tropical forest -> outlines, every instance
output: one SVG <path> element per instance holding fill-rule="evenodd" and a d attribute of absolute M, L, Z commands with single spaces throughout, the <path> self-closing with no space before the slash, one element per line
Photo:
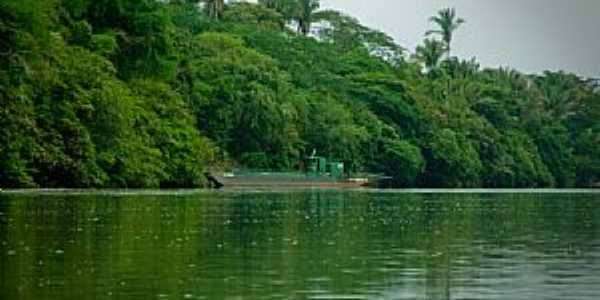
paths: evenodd
<path fill-rule="evenodd" d="M 347 174 L 380 174 L 391 178 L 394 187 L 452 188 L 535 188 L 592 187 L 600 184 L 600 81 L 563 71 L 529 74 L 512 69 L 482 67 L 476 59 L 464 60 L 453 55 L 454 35 L 470 23 L 451 7 L 441 10 L 429 20 L 430 31 L 424 33 L 420 46 L 409 50 L 383 32 L 363 25 L 355 18 L 342 12 L 321 8 L 319 0 L 262 0 L 255 2 L 203 0 L 0 0 L 0 188 L 187 188 L 208 186 L 205 171 L 217 169 L 240 168 L 259 170 L 288 171 L 299 170 L 302 159 L 314 153 L 345 163 Z"/>

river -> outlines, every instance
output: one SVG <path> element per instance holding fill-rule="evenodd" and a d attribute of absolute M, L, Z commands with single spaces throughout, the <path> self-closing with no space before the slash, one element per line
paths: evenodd
<path fill-rule="evenodd" d="M 484 190 L 476 191 L 285 190 L 275 191 L 225 190 L 221 191 L 40 191 L 36 192 L 12 191 L 0 193 L 0 299 L 374 299 L 600 299 L 600 193 L 580 191 L 528 192 L 504 191 L 493 193 Z"/>

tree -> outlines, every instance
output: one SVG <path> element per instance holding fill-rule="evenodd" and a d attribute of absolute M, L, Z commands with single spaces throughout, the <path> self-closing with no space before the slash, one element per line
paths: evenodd
<path fill-rule="evenodd" d="M 538 76 L 535 80 L 537 86 L 542 94 L 545 109 L 548 113 L 548 118 L 555 121 L 558 120 L 563 121 L 572 116 L 577 112 L 579 107 L 582 103 L 586 94 L 586 86 L 582 79 L 579 78 L 575 75 L 562 72 L 552 72 L 546 71 L 543 76 Z"/>
<path fill-rule="evenodd" d="M 231 24 L 252 26 L 251 27 L 253 31 L 257 28 L 275 30 L 281 29 L 282 23 L 285 23 L 283 16 L 275 10 L 261 5 L 256 5 L 248 3 L 240 2 L 238 3 L 233 3 L 227 6 L 227 8 L 223 14 L 223 20 Z"/>
<path fill-rule="evenodd" d="M 297 0 L 297 4 L 294 15 L 294 18 L 297 23 L 298 32 L 305 36 L 309 34 L 310 32 L 314 17 L 314 13 L 320 8 L 320 0 Z"/>
<path fill-rule="evenodd" d="M 413 60 L 405 60 L 403 50 L 390 36 L 361 24 L 356 19 L 336 11 L 318 11 L 319 0 L 259 0 L 259 4 L 206 0 L 0 0 L 0 186 L 13 187 L 186 187 L 202 185 L 204 170 L 227 161 L 242 167 L 284 170 L 296 168 L 302 156 L 316 149 L 322 155 L 345 162 L 349 172 L 378 172 L 393 177 L 396 186 L 446 187 L 589 187 L 600 183 L 600 90 L 597 83 L 561 71 L 530 75 L 507 69 L 481 69 L 475 60 L 465 61 L 449 55 L 453 34 L 464 21 L 456 17 L 454 9 L 445 9 L 430 20 L 440 27 L 417 48 Z M 306 38 L 317 20 L 324 24 L 312 38 Z M 287 29 L 290 24 L 297 25 L 298 35 Z"/>
<path fill-rule="evenodd" d="M 363 25 L 355 18 L 337 11 L 329 10 L 316 12 L 314 17 L 320 21 L 328 24 L 319 29 L 316 35 L 320 41 L 324 41 L 333 45 L 342 52 L 346 52 L 360 49 L 364 49 L 371 55 L 382 58 L 390 64 L 397 65 L 403 60 L 404 48 L 397 45 L 392 37 L 380 31 L 369 28 Z"/>
<path fill-rule="evenodd" d="M 361 159 L 360 146 L 369 139 L 368 133 L 366 127 L 356 123 L 353 119 L 354 114 L 350 109 L 333 98 L 324 96 L 317 93 L 312 93 L 308 102 L 309 106 L 308 121 L 306 125 L 305 133 L 304 137 L 308 145 L 307 149 L 316 149 L 320 153 L 331 158 L 345 162 L 348 168 L 356 167 Z"/>
<path fill-rule="evenodd" d="M 43 87 L 43 82 L 36 82 L 39 78 L 33 77 L 40 68 L 50 73 L 45 63 L 41 49 L 48 49 L 53 40 L 49 30 L 55 23 L 55 9 L 56 1 L 45 1 L 25 0 L 23 1 L 0 1 L 0 175 L 0 186 L 15 187 L 32 187 L 37 185 L 33 177 L 33 162 L 35 154 L 41 149 L 39 139 L 40 132 L 36 122 L 38 115 L 36 111 L 34 86 Z"/>
<path fill-rule="evenodd" d="M 167 83 L 145 80 L 136 80 L 130 84 L 131 88 L 144 101 L 145 117 L 137 122 L 142 130 L 151 137 L 151 145 L 160 151 L 161 159 L 165 164 L 163 171 L 165 176 L 161 179 L 160 187 L 192 187 L 201 186 L 204 180 L 203 172 L 208 163 L 212 161 L 213 149 L 210 141 L 199 134 L 194 117 L 179 93 L 175 92 Z"/>
<path fill-rule="evenodd" d="M 465 23 L 465 20 L 461 18 L 457 18 L 456 13 L 454 8 L 449 8 L 440 10 L 437 16 L 430 17 L 430 21 L 435 23 L 440 28 L 436 30 L 431 30 L 426 33 L 426 36 L 436 34 L 440 36 L 444 42 L 446 47 L 446 52 L 449 59 L 451 52 L 451 43 L 453 39 L 453 35 L 455 31 L 459 28 L 461 24 Z"/>
<path fill-rule="evenodd" d="M 432 139 L 427 145 L 425 151 L 425 156 L 428 160 L 427 165 L 424 185 L 438 187 L 476 187 L 480 185 L 482 166 L 478 153 L 475 146 L 464 133 L 460 133 L 448 128 L 436 131 Z"/>
<path fill-rule="evenodd" d="M 425 39 L 423 45 L 417 46 L 416 51 L 416 58 L 424 64 L 428 72 L 432 71 L 438 66 L 441 59 L 443 55 L 446 51 L 445 45 L 441 41 L 434 39 Z"/>
<path fill-rule="evenodd" d="M 207 15 L 211 18 L 217 20 L 221 19 L 222 16 L 224 11 L 225 5 L 225 4 L 224 0 L 201 0 L 204 4 L 204 9 Z"/>
<path fill-rule="evenodd" d="M 297 0 L 258 0 L 258 3 L 270 9 L 277 11 L 283 17 L 279 25 L 281 30 L 285 29 L 287 22 L 291 21 L 293 18 Z"/>
<path fill-rule="evenodd" d="M 286 74 L 279 70 L 273 59 L 246 47 L 240 38 L 229 34 L 213 33 L 205 33 L 196 37 L 193 42 L 193 50 L 186 59 L 189 63 L 179 68 L 179 90 L 184 91 L 189 105 L 196 116 L 198 127 L 234 158 L 249 167 L 272 168 L 287 168 L 298 159 L 299 142 L 294 119 L 296 114 L 294 107 L 289 101 L 294 98 L 294 92 L 291 88 Z"/>
<path fill-rule="evenodd" d="M 320 0 L 259 0 L 258 2 L 268 8 L 276 10 L 283 16 L 286 21 L 292 21 L 296 23 L 297 31 L 298 33 L 306 36 L 310 33 L 312 22 L 313 24 L 315 12 L 320 8 Z M 283 29 L 286 26 L 285 22 L 281 24 Z"/>
<path fill-rule="evenodd" d="M 413 145 L 408 142 L 400 140 L 391 140 L 384 143 L 382 147 L 382 152 L 378 155 L 379 165 L 379 170 L 392 177 L 396 186 L 407 187 L 414 186 L 418 178 L 423 172 L 425 169 L 425 160 L 422 155 L 419 147 Z"/>

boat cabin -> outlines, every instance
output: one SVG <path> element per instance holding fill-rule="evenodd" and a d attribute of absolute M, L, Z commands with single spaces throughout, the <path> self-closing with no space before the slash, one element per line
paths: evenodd
<path fill-rule="evenodd" d="M 335 161 L 328 162 L 326 158 L 320 156 L 312 155 L 305 159 L 305 164 L 306 168 L 305 172 L 310 176 L 320 176 L 329 175 L 334 178 L 339 179 L 344 178 L 344 163 Z"/>

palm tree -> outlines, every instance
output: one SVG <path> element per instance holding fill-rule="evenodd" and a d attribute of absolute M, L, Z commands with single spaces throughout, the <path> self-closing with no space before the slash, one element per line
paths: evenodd
<path fill-rule="evenodd" d="M 425 39 L 423 45 L 417 46 L 416 51 L 416 58 L 425 64 L 426 70 L 430 71 L 437 67 L 442 57 L 446 50 L 446 48 L 443 42 L 435 39 Z"/>
<path fill-rule="evenodd" d="M 461 18 L 457 18 L 455 8 L 447 8 L 439 11 L 437 16 L 433 16 L 429 19 L 440 27 L 436 30 L 431 30 L 426 33 L 426 36 L 429 36 L 433 34 L 437 34 L 441 37 L 444 42 L 446 47 L 446 52 L 449 59 L 451 52 L 451 44 L 453 37 L 454 32 L 459 28 L 461 24 L 465 23 L 465 20 Z"/>
<path fill-rule="evenodd" d="M 583 80 L 575 75 L 562 72 L 552 72 L 546 71 L 543 76 L 538 76 L 535 81 L 542 94 L 545 109 L 552 120 L 564 120 L 576 114 L 579 106 L 583 103 L 585 96 L 585 92 L 581 88 L 585 84 Z"/>
<path fill-rule="evenodd" d="M 314 13 L 320 8 L 320 0 L 298 0 L 296 9 L 294 17 L 297 23 L 298 32 L 306 36 L 310 33 Z"/>

